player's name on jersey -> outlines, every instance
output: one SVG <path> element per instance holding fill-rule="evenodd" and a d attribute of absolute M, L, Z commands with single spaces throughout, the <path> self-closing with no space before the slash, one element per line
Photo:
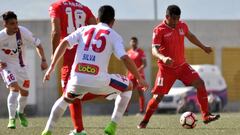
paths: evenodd
<path fill-rule="evenodd" d="M 93 61 L 95 61 L 95 55 L 85 54 L 83 54 L 82 60 Z"/>
<path fill-rule="evenodd" d="M 83 6 L 79 3 L 73 2 L 68 2 L 70 1 L 66 2 L 68 1 L 62 3 L 66 6 L 82 7 Z"/>

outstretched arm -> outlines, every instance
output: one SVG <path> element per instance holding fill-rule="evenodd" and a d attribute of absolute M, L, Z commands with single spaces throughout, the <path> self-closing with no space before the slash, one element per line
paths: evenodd
<path fill-rule="evenodd" d="M 194 34 L 189 31 L 187 35 L 186 36 L 190 42 L 191 42 L 195 45 L 202 49 L 203 50 L 207 53 L 208 53 L 208 54 L 212 52 L 212 48 L 207 46 L 206 46 L 200 42 L 200 41 Z"/>
<path fill-rule="evenodd" d="M 54 53 L 53 58 L 51 62 L 50 66 L 46 73 L 44 77 L 44 80 L 42 81 L 48 80 L 50 79 L 50 75 L 53 70 L 55 67 L 55 66 L 63 55 L 65 53 L 66 49 L 69 45 L 68 41 L 67 40 L 63 40 L 58 46 L 56 49 L 56 51 Z"/>

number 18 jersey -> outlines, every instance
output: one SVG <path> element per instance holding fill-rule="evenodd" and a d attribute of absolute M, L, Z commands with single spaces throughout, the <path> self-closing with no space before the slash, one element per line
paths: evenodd
<path fill-rule="evenodd" d="M 127 54 L 126 53 L 121 36 L 107 25 L 108 24 L 102 23 L 100 23 L 96 25 L 91 25 L 79 28 L 74 32 L 65 38 L 69 43 L 70 44 L 69 48 L 71 48 L 75 45 L 78 44 L 76 53 L 73 65 L 72 66 L 70 81 L 72 81 L 78 84 L 84 84 L 85 81 L 89 79 L 93 77 L 93 78 L 97 78 L 102 79 L 101 77 L 103 74 L 107 74 L 107 71 L 110 58 L 113 52 L 118 59 Z"/>

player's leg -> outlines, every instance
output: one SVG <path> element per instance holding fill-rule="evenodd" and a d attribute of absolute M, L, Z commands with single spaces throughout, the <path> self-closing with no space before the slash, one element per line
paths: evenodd
<path fill-rule="evenodd" d="M 0 72 L 3 79 L 6 85 L 10 91 L 9 92 L 7 100 L 8 111 L 9 115 L 9 119 L 8 128 L 15 129 L 16 127 L 16 122 L 15 118 L 16 116 L 17 102 L 17 98 L 19 94 L 19 88 L 15 74 L 13 74 L 10 70 L 4 69 Z"/>
<path fill-rule="evenodd" d="M 8 111 L 9 115 L 9 119 L 8 128 L 13 129 L 17 128 L 16 127 L 16 116 L 17 104 L 17 100 L 19 93 L 18 85 L 17 82 L 14 82 L 12 83 L 8 86 L 10 90 L 7 100 Z"/>
<path fill-rule="evenodd" d="M 137 127 L 137 128 L 141 129 L 146 127 L 151 117 L 156 110 L 157 110 L 158 106 L 158 105 L 164 96 L 164 95 L 168 93 L 170 89 L 174 82 L 175 82 L 176 78 L 172 69 L 165 68 L 161 67 L 162 68 L 159 68 L 155 83 L 155 85 L 152 91 L 153 95 L 153 96 L 149 101 L 147 105 L 146 112 L 143 119 Z"/>
<path fill-rule="evenodd" d="M 48 120 L 44 130 L 41 135 L 51 135 L 52 130 L 55 125 L 60 118 L 61 118 L 65 111 L 70 101 L 67 100 L 69 99 L 65 99 L 63 95 L 62 97 L 61 97 L 55 102 L 53 106 Z"/>
<path fill-rule="evenodd" d="M 53 128 L 57 122 L 62 116 L 66 110 L 67 106 L 75 100 L 75 99 L 81 95 L 85 95 L 83 93 L 76 91 L 78 90 L 77 86 L 68 85 L 67 90 L 62 97 L 57 100 L 53 106 L 48 120 L 44 130 L 42 133 L 42 135 L 51 135 L 51 132 Z"/>
<path fill-rule="evenodd" d="M 189 84 L 193 86 L 197 89 L 197 97 L 200 107 L 200 108 L 202 115 L 204 123 L 209 123 L 209 122 L 217 120 L 220 116 L 221 115 L 213 115 L 209 112 L 208 103 L 208 96 L 204 82 L 200 77 L 197 72 L 193 69 L 192 69 L 190 65 L 186 64 L 184 64 L 181 68 L 181 78 L 180 78 L 185 84 L 189 85 Z"/>
<path fill-rule="evenodd" d="M 145 100 L 144 93 L 141 89 L 141 87 L 140 89 L 139 86 L 137 91 L 139 96 L 139 112 L 140 114 L 144 114 L 144 108 Z"/>
<path fill-rule="evenodd" d="M 115 102 L 115 104 L 111 119 L 111 122 L 106 126 L 104 130 L 105 134 L 110 135 L 115 135 L 116 130 L 117 126 L 117 125 L 122 117 L 128 105 L 129 101 L 131 98 L 132 93 L 133 85 L 125 76 L 115 75 L 111 75 L 111 80 L 109 86 L 112 90 L 113 88 L 113 93 L 115 91 L 122 92 L 116 97 Z"/>
<path fill-rule="evenodd" d="M 81 100 L 79 99 L 75 99 L 70 105 L 69 103 L 69 108 L 72 121 L 74 128 L 74 130 L 69 134 L 79 133 L 77 132 L 82 132 L 84 129 L 82 119 L 82 109 Z M 71 67 L 71 65 L 67 66 L 66 66 L 61 69 L 61 76 L 62 88 L 62 92 L 64 93 L 69 79 Z"/>

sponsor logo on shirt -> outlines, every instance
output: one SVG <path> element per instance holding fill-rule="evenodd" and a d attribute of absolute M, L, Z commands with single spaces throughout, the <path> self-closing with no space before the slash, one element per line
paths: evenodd
<path fill-rule="evenodd" d="M 164 37 L 168 37 L 172 35 L 172 32 L 165 34 Z"/>
<path fill-rule="evenodd" d="M 75 72 L 76 72 L 88 74 L 95 75 L 97 75 L 99 71 L 99 67 L 95 65 L 84 63 L 79 63 L 76 65 Z"/>
<path fill-rule="evenodd" d="M 13 55 L 19 52 L 19 49 L 17 48 L 14 50 L 8 49 L 4 49 L 3 47 L 2 51 L 7 55 Z"/>
<path fill-rule="evenodd" d="M 93 61 L 95 61 L 95 55 L 83 54 L 82 60 Z"/>

